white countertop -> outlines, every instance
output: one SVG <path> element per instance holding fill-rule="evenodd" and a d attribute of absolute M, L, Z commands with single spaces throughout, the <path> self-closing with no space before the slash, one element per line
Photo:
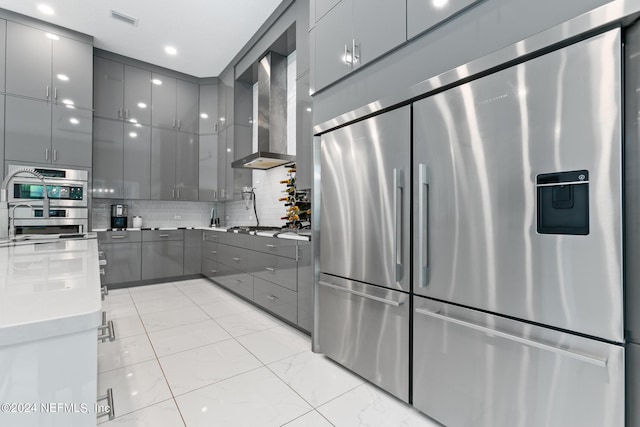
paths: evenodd
<path fill-rule="evenodd" d="M 295 232 L 285 232 L 281 233 L 276 236 L 278 238 L 302 241 L 311 241 L 311 235 L 310 230 L 307 230 L 299 234 Z M 154 228 L 152 230 L 173 230 L 184 229 L 188 230 L 192 229 L 213 231 L 220 232 L 228 232 L 228 227 L 204 227 L 176 227 Z M 273 237 L 273 232 L 252 231 L 246 234 L 268 237 Z M 100 232 L 109 231 L 112 229 L 93 229 L 94 232 Z M 120 231 L 140 231 L 140 228 L 128 228 L 125 230 Z"/>
<path fill-rule="evenodd" d="M 58 336 L 96 328 L 101 324 L 101 293 L 97 241 L 94 234 L 89 234 L 87 238 L 49 241 L 30 241 L 0 248 L 0 347 L 15 344 Z"/>

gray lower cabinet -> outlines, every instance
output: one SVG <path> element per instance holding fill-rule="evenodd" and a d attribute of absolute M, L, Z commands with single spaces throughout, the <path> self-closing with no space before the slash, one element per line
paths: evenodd
<path fill-rule="evenodd" d="M 258 277 L 254 277 L 254 301 L 261 306 L 277 315 L 286 319 L 293 323 L 297 323 L 297 292 L 291 290 L 270 282 L 263 280 Z"/>
<path fill-rule="evenodd" d="M 312 331 L 313 327 L 313 274 L 312 259 L 311 255 L 312 251 L 312 245 L 308 242 L 298 242 L 298 251 L 299 255 L 297 269 L 298 269 L 297 280 L 298 313 L 297 324 L 300 327 L 308 331 Z"/>
<path fill-rule="evenodd" d="M 192 275 L 201 273 L 202 268 L 201 261 L 202 263 L 203 240 L 203 235 L 201 230 L 184 230 L 184 275 Z"/>
<path fill-rule="evenodd" d="M 183 275 L 183 246 L 184 242 L 180 240 L 178 241 L 162 241 L 144 242 L 142 249 L 142 279 L 145 280 L 172 277 L 178 277 Z"/>
<path fill-rule="evenodd" d="M 259 252 L 251 252 L 251 271 L 253 275 L 269 282 L 276 283 L 281 286 L 289 289 L 293 291 L 297 291 L 297 260 Z"/>
<path fill-rule="evenodd" d="M 102 244 L 99 249 L 104 252 L 107 263 L 104 267 L 105 274 L 102 277 L 102 284 L 106 285 L 110 284 L 132 282 L 141 280 L 141 243 L 116 243 L 112 244 Z"/>

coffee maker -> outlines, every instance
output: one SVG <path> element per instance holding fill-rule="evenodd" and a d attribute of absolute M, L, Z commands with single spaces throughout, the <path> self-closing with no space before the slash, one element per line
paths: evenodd
<path fill-rule="evenodd" d="M 128 206 L 123 204 L 116 204 L 111 206 L 111 228 L 121 228 L 123 229 L 128 227 Z"/>

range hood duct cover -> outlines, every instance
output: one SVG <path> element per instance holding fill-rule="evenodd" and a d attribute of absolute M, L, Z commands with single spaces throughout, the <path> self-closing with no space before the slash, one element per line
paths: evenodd
<path fill-rule="evenodd" d="M 274 52 L 270 52 L 258 62 L 258 148 L 257 152 L 232 162 L 232 168 L 255 169 L 266 170 L 295 161 L 295 156 L 286 154 L 287 148 L 287 58 Z"/>

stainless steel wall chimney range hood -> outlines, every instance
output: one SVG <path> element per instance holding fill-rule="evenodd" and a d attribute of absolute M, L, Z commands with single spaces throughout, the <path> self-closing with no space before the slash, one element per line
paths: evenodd
<path fill-rule="evenodd" d="M 266 170 L 295 161 L 295 156 L 286 154 L 287 150 L 287 58 L 274 52 L 270 52 L 258 62 L 258 148 L 256 152 L 235 161 L 231 163 L 232 168 L 255 169 Z"/>

